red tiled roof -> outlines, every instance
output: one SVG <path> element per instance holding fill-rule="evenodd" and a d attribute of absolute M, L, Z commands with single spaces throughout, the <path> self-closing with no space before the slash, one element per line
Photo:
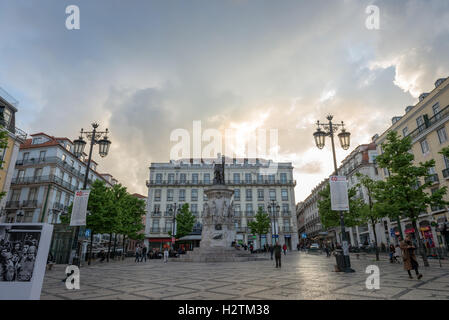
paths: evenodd
<path fill-rule="evenodd" d="M 130 196 L 132 196 L 143 199 L 147 198 L 147 197 L 137 193 L 135 193 Z"/>

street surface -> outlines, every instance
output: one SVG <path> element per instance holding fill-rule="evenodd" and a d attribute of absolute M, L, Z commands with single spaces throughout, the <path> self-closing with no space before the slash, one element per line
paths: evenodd
<path fill-rule="evenodd" d="M 195 300 L 216 299 L 279 299 L 283 300 L 322 299 L 336 300 L 345 299 L 449 299 L 449 261 L 443 260 L 441 269 L 437 260 L 429 260 L 431 267 L 424 268 L 420 259 L 420 271 L 424 276 L 421 280 L 409 279 L 407 273 L 401 264 L 391 264 L 386 256 L 381 256 L 382 261 L 376 262 L 373 255 L 367 256 L 361 255 L 359 259 L 351 255 L 352 268 L 357 272 L 347 274 L 334 272 L 335 257 L 327 258 L 325 254 L 310 254 L 294 251 L 282 256 L 282 269 L 275 269 L 273 260 L 269 260 L 232 263 L 191 263 L 170 261 L 165 265 L 162 260 L 147 260 L 147 262 L 135 263 L 133 257 L 121 262 L 100 263 L 80 269 L 80 290 L 68 290 L 61 281 L 64 277 L 65 266 L 56 264 L 51 271 L 46 271 L 41 300 L 56 299 L 189 299 Z M 365 273 L 366 267 L 374 264 L 380 268 L 380 290 L 367 289 L 365 283 L 369 274 Z"/>

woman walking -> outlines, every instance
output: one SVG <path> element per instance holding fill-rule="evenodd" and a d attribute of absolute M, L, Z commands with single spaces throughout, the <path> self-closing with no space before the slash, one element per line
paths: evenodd
<path fill-rule="evenodd" d="M 408 234 L 405 239 L 405 241 L 401 241 L 400 243 L 400 247 L 402 251 L 402 255 L 404 263 L 404 269 L 407 270 L 410 279 L 413 279 L 412 275 L 410 271 L 411 270 L 415 270 L 418 279 L 422 279 L 422 274 L 419 273 L 418 267 L 419 267 L 417 259 L 415 255 L 415 249 L 416 249 L 411 240 L 411 236 Z"/>

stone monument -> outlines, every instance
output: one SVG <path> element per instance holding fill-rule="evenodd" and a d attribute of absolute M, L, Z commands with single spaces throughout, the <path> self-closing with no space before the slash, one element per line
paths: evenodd
<path fill-rule="evenodd" d="M 223 155 L 221 164 L 217 163 L 214 164 L 214 177 L 212 186 L 204 190 L 208 200 L 204 205 L 202 215 L 202 223 L 203 223 L 200 247 L 186 253 L 187 254 L 179 256 L 179 261 L 204 262 L 246 261 L 251 260 L 260 260 L 257 256 L 249 253 L 243 250 L 239 250 L 232 246 L 233 243 L 236 239 L 236 232 L 234 222 L 234 209 L 231 200 L 234 191 L 226 187 L 224 171 L 225 165 L 225 159 Z"/>

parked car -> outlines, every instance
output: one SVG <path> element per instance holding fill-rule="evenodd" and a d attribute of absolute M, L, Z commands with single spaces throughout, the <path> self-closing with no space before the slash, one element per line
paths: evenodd
<path fill-rule="evenodd" d="M 312 243 L 308 249 L 308 253 L 319 253 L 320 251 L 320 247 L 318 243 Z"/>

